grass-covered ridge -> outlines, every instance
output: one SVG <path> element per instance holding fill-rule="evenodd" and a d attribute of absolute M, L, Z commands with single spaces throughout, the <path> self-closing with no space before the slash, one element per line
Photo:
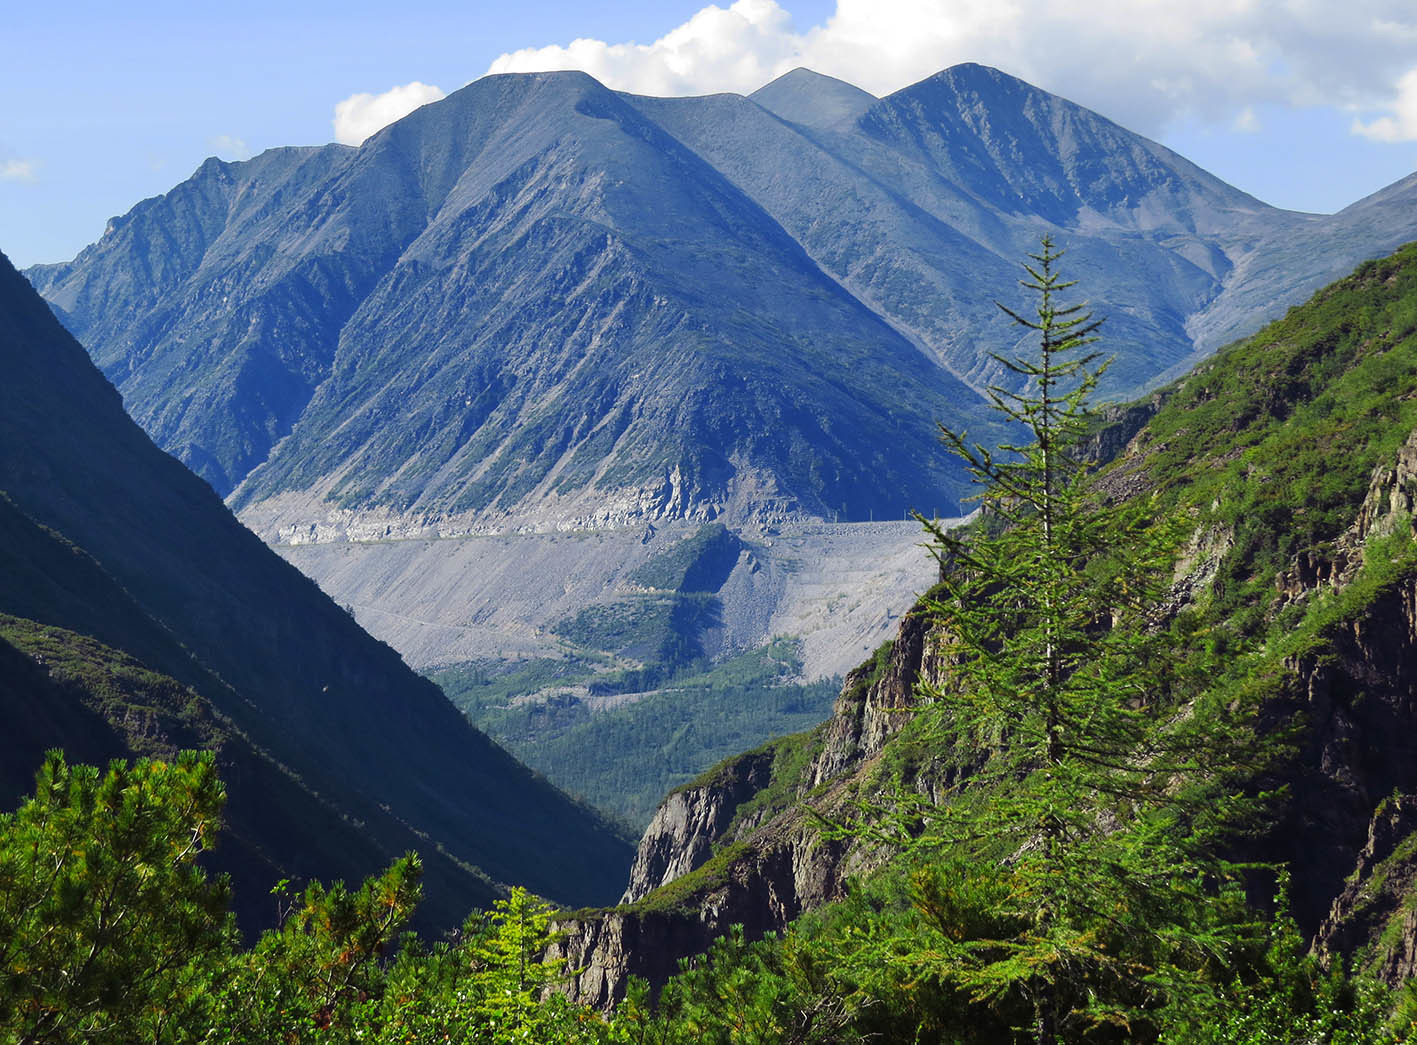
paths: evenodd
<path fill-rule="evenodd" d="M 1135 500 L 1178 531 L 1174 555 L 1156 568 L 1155 643 L 1165 662 L 1158 678 L 1177 735 L 1201 738 L 1243 714 L 1257 714 L 1273 749 L 1232 766 L 1277 791 L 1239 851 L 1283 862 L 1296 921 L 1280 916 L 1230 953 L 1245 990 L 1219 981 L 1193 989 L 1175 1011 L 1136 1011 L 1130 1032 L 1098 1025 L 1095 1040 L 1238 1041 L 1278 1040 L 1403 1041 L 1412 1005 L 1360 980 L 1346 981 L 1337 957 L 1326 981 L 1305 952 L 1364 842 L 1366 819 L 1397 781 L 1400 796 L 1417 793 L 1398 713 L 1403 705 L 1402 615 L 1417 582 L 1417 547 L 1411 515 L 1377 488 L 1378 525 L 1355 528 L 1376 471 L 1392 468 L 1417 423 L 1417 244 L 1357 270 L 1249 340 L 1232 346 L 1165 391 L 1155 416 L 1133 442 L 1092 480 L 1107 500 Z M 1025 998 L 961 991 L 975 938 L 1013 934 L 997 887 L 1018 851 L 1009 843 L 995 852 L 996 869 L 953 865 L 950 846 L 938 845 L 924 863 L 901 864 L 839 906 L 823 910 L 776 941 L 726 959 L 718 973 L 685 978 L 700 988 L 723 990 L 747 969 L 774 970 L 783 993 L 860 1005 L 852 1030 L 891 1037 L 906 1032 L 941 1040 L 1033 1040 Z M 858 794 L 869 801 L 899 783 L 919 796 L 906 810 L 923 817 L 955 772 L 973 773 L 969 752 L 945 751 L 931 715 L 949 715 L 950 688 L 942 686 L 933 706 L 894 737 L 879 756 L 854 770 Z M 1412 897 L 1395 901 L 1393 890 L 1414 873 L 1411 839 L 1396 842 L 1376 866 L 1351 916 L 1375 921 L 1373 969 L 1404 960 Z M 722 900 L 725 872 L 751 876 L 754 859 L 735 838 L 707 866 L 638 902 L 644 911 L 693 910 L 695 897 Z M 774 773 L 767 791 L 804 797 L 801 763 L 789 757 L 818 733 L 769 746 L 791 780 Z M 853 674 L 858 702 L 883 671 L 887 650 Z M 965 814 L 988 824 L 991 795 L 965 788 Z M 781 838 L 757 834 L 747 844 L 799 844 L 787 817 L 781 817 Z M 1007 784 L 1004 802 L 1026 801 L 1029 775 Z M 702 774 L 694 783 L 710 787 L 731 763 Z M 936 656 L 928 670 L 949 675 L 951 667 Z M 1407 1014 L 1387 1024 L 1390 1004 Z"/>
<path fill-rule="evenodd" d="M 0 613 L 0 639 L 32 659 L 48 677 L 51 683 L 77 703 L 98 715 L 123 737 L 126 747 L 138 756 L 173 757 L 183 748 L 219 749 L 226 740 L 231 728 L 219 720 L 208 703 L 196 691 L 87 636 Z"/>
<path fill-rule="evenodd" d="M 1222 527 L 1232 538 L 1213 587 L 1208 617 L 1253 633 L 1267 612 L 1276 575 L 1305 553 L 1324 555 L 1353 520 L 1374 468 L 1391 462 L 1417 421 L 1417 245 L 1409 245 L 1390 257 L 1368 262 L 1248 340 L 1221 352 L 1182 381 L 1139 439 L 1146 477 L 1169 502 L 1195 513 L 1197 529 Z"/>

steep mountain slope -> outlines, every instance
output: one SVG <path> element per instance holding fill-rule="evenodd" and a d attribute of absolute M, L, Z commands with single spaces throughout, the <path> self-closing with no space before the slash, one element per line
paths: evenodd
<path fill-rule="evenodd" d="M 1014 260 L 1052 229 L 1087 280 L 1119 356 L 1110 387 L 1136 388 L 1242 331 L 1363 255 L 1382 253 L 1417 231 L 1404 188 L 1329 219 L 1274 210 L 1098 115 L 989 68 L 963 64 L 882 99 L 801 69 L 747 97 L 652 99 L 616 95 L 579 72 L 487 77 L 383 130 L 359 148 L 278 149 L 241 164 L 210 162 L 167 196 L 140 204 L 70 264 L 35 268 L 30 277 L 119 387 L 132 414 L 269 536 L 385 529 L 393 537 L 432 524 L 442 532 L 610 524 L 636 518 L 884 517 L 960 492 L 959 475 L 931 451 L 932 421 L 943 417 L 988 435 L 976 388 L 996 376 L 988 352 L 1014 339 L 991 302 L 1014 278 Z"/>
<path fill-rule="evenodd" d="M 946 411 L 967 393 L 823 276 L 766 215 L 688 151 L 588 76 L 478 82 L 455 96 L 455 104 L 499 118 L 485 151 L 496 161 L 470 167 L 433 219 L 345 327 L 332 373 L 289 438 L 232 498 L 237 510 L 282 493 L 317 490 L 342 506 L 378 505 L 419 514 L 506 513 L 528 498 L 561 516 L 588 522 L 636 516 L 688 516 L 744 500 L 859 517 L 874 503 L 917 503 L 947 477 L 929 459 L 929 435 L 908 423 L 922 411 Z M 375 147 L 357 162 L 379 164 L 383 149 Z"/>
<path fill-rule="evenodd" d="M 1078 271 L 1086 272 L 1094 306 L 1109 317 L 1109 338 L 1120 351 L 1110 388 L 1132 388 L 1187 355 L 1196 347 L 1186 321 L 1222 294 L 1232 269 L 1262 235 L 1286 235 L 1312 219 L 1268 207 L 1157 145 L 1088 110 L 990 68 L 969 64 L 953 67 L 857 110 L 851 118 L 808 122 L 775 100 L 778 93 L 797 98 L 813 88 L 824 100 L 840 95 L 835 81 L 799 70 L 764 88 L 751 99 L 797 127 L 777 127 L 759 107 L 732 96 L 636 101 L 765 206 L 823 267 L 950 369 L 977 383 L 997 378 L 988 353 L 1016 338 L 992 302 L 1014 279 L 1014 259 L 1035 248 L 1041 228 L 1059 229 Z"/>
<path fill-rule="evenodd" d="M 161 446 L 174 453 L 221 491 L 266 458 L 273 443 L 287 432 L 330 367 L 338 331 L 397 245 L 390 240 L 382 203 L 329 185 L 347 165 L 353 150 L 332 146 L 322 149 L 274 149 L 236 170 L 212 158 L 178 188 L 111 222 L 102 239 L 69 265 L 44 269 L 57 312 L 92 349 L 94 359 L 123 394 L 127 408 Z M 81 281 L 67 278 L 75 268 L 87 274 Z M 225 418 L 219 430 L 210 426 L 214 414 Z"/>
<path fill-rule="evenodd" d="M 110 651 L 93 655 L 101 663 L 126 655 L 207 701 L 240 769 L 230 775 L 234 809 L 271 808 L 240 818 L 246 842 L 288 873 L 355 879 L 409 848 L 421 849 L 428 863 L 432 921 L 448 925 L 495 893 L 494 881 L 518 881 L 551 895 L 592 897 L 618 888 L 628 853 L 625 844 L 584 808 L 576 806 L 466 724 L 435 687 L 410 672 L 391 649 L 373 641 L 340 609 L 239 524 L 206 485 L 158 449 L 123 412 L 118 396 L 8 261 L 0 266 L 0 467 L 0 610 L 24 621 L 90 635 Z M 12 750 L 6 766 L 37 766 L 40 750 Z M 102 730 L 74 745 L 112 747 Z M 43 707 L 46 696 L 8 695 Z M 310 814 L 287 822 L 282 807 Z"/>
<path fill-rule="evenodd" d="M 1291 900 L 1300 929 L 1325 953 L 1361 954 L 1371 969 L 1396 984 L 1413 969 L 1414 798 L 1417 794 L 1417 678 L 1412 671 L 1417 614 L 1417 244 L 1370 263 L 1120 420 L 1134 435 L 1098 441 L 1121 451 L 1095 480 L 1110 497 L 1157 497 L 1167 517 L 1189 519 L 1189 532 L 1156 616 L 1176 642 L 1167 654 L 1184 670 L 1204 664 L 1208 696 L 1255 707 L 1268 728 L 1293 727 L 1288 752 L 1267 770 L 1266 786 L 1283 785 L 1282 800 L 1247 845 L 1248 853 L 1284 864 L 1292 873 Z M 628 973 L 660 980 L 736 922 L 753 935 L 782 927 L 801 912 L 842 897 L 848 877 L 881 862 L 879 847 L 823 837 L 818 814 L 832 816 L 900 778 L 932 796 L 944 763 L 915 704 L 916 680 L 929 679 L 947 693 L 951 667 L 941 659 L 928 615 L 911 614 L 894 640 L 848 678 L 830 721 L 729 761 L 667 797 L 643 839 L 622 907 L 570 919 L 566 950 L 584 998 L 602 1004 L 618 993 Z M 1136 432 L 1136 415 L 1154 415 Z"/>

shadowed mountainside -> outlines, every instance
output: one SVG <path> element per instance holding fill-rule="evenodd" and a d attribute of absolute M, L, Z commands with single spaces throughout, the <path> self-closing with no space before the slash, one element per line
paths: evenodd
<path fill-rule="evenodd" d="M 6 712 L 34 727 L 6 731 L 3 763 L 11 796 L 39 763 L 44 745 L 63 744 L 85 758 L 141 749 L 144 735 L 165 751 L 189 737 L 224 750 L 241 889 L 252 907 L 275 875 L 362 878 L 407 849 L 421 849 L 428 866 L 429 921 L 445 927 L 497 894 L 497 882 L 517 882 L 564 899 L 613 895 L 622 885 L 629 848 L 604 822 L 535 776 L 466 723 L 432 684 L 412 673 L 393 650 L 369 638 L 349 616 L 239 524 L 208 486 L 155 446 L 123 412 L 118 395 L 17 272 L 0 264 L 0 351 L 6 376 L 0 391 L 0 612 L 10 614 L 4 656 L 26 656 L 43 671 L 6 676 Z M 135 671 L 142 676 L 133 703 L 118 698 Z M 97 640 L 64 640 L 57 628 Z M 132 725 L 150 715 L 152 728 Z"/>

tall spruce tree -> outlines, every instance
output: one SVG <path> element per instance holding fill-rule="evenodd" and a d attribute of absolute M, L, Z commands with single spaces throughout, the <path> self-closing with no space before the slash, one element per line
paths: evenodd
<path fill-rule="evenodd" d="M 1184 999 L 1186 982 L 1222 956 L 1244 927 L 1233 870 L 1215 856 L 1215 835 L 1243 804 L 1223 782 L 1248 740 L 1244 730 L 1212 719 L 1197 729 L 1157 610 L 1170 576 L 1180 531 L 1147 497 L 1111 500 L 1091 481 L 1081 453 L 1095 420 L 1089 401 L 1107 364 L 1093 349 L 1100 323 L 1083 305 L 1062 302 L 1072 283 L 1058 275 L 1060 253 L 1046 237 L 1020 283 L 1037 298 L 1031 313 L 999 307 L 1038 337 L 1036 358 L 994 357 L 1015 381 L 989 391 L 992 404 L 1025 435 L 1019 442 L 993 450 L 942 424 L 941 437 L 978 483 L 979 520 L 958 533 L 926 520 L 943 579 L 926 606 L 936 627 L 945 683 L 919 687 L 932 746 L 948 767 L 945 794 L 912 810 L 927 826 L 914 843 L 948 855 L 921 865 L 914 902 L 938 937 L 908 958 L 971 1001 L 1009 1015 L 1019 1034 L 1043 1043 L 1091 1035 L 1145 1038 L 1149 1012 Z"/>

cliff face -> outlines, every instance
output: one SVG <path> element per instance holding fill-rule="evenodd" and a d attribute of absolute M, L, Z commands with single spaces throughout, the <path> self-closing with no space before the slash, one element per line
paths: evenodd
<path fill-rule="evenodd" d="M 641 840 L 630 875 L 630 882 L 620 903 L 631 904 L 707 862 L 713 854 L 713 845 L 729 827 L 742 804 L 767 785 L 771 777 L 772 757 L 767 750 L 747 754 L 730 762 L 711 784 L 674 791 L 664 799 Z"/>
<path fill-rule="evenodd" d="M 752 837 L 743 844 L 728 846 L 695 873 L 678 880 L 655 901 L 634 904 L 559 923 L 555 929 L 564 936 L 552 948 L 549 956 L 565 958 L 567 968 L 579 970 L 569 987 L 573 997 L 582 1002 L 606 1008 L 623 997 L 628 976 L 641 976 L 657 987 L 677 971 L 679 960 L 706 952 L 712 942 L 739 924 L 750 941 L 780 930 L 805 911 L 840 897 L 852 862 L 841 844 L 821 841 L 818 825 L 798 815 L 776 823 L 774 836 Z"/>
<path fill-rule="evenodd" d="M 1355 611 L 1336 618 L 1319 648 L 1288 659 L 1292 693 L 1308 727 L 1293 778 L 1289 815 L 1278 831 L 1280 857 L 1296 868 L 1293 893 L 1296 918 L 1324 953 L 1352 953 L 1361 946 L 1380 946 L 1375 960 L 1383 975 L 1395 976 L 1412 965 L 1417 926 L 1403 902 L 1415 877 L 1409 852 L 1417 791 L 1417 577 L 1401 576 L 1381 587 Z M 1306 554 L 1276 581 L 1282 604 L 1325 589 L 1336 595 L 1348 588 L 1369 552 L 1366 543 L 1376 537 L 1413 538 L 1412 510 L 1417 501 L 1417 434 L 1411 434 L 1393 461 L 1376 467 L 1354 522 L 1326 555 Z M 1389 932 L 1391 918 L 1407 919 Z"/>
<path fill-rule="evenodd" d="M 1325 957 L 1371 949 L 1368 968 L 1388 983 L 1397 984 L 1417 974 L 1417 906 L 1411 901 L 1417 890 L 1417 799 L 1410 795 L 1396 795 L 1381 803 L 1369 823 L 1367 838 L 1351 875 L 1319 929 L 1315 942 L 1316 950 Z"/>
<path fill-rule="evenodd" d="M 1277 830 L 1280 857 L 1293 868 L 1293 911 L 1302 929 L 1334 942 L 1370 935 L 1358 926 L 1367 919 L 1346 895 L 1355 887 L 1360 894 L 1372 887 L 1374 867 L 1384 859 L 1380 851 L 1390 848 L 1396 822 L 1383 801 L 1390 796 L 1417 796 L 1417 578 L 1406 578 L 1379 594 L 1359 616 L 1336 622 L 1329 646 L 1291 661 L 1292 686 L 1308 729 L 1290 785 L 1292 793 L 1286 817 Z"/>
<path fill-rule="evenodd" d="M 1373 936 L 1358 899 L 1371 889 L 1374 868 L 1390 856 L 1400 824 L 1406 824 L 1407 800 L 1399 795 L 1417 794 L 1417 577 L 1400 576 L 1388 581 L 1330 624 L 1317 647 L 1285 658 L 1288 698 L 1304 724 L 1304 735 L 1289 785 L 1293 792 L 1284 821 L 1274 833 L 1280 859 L 1294 868 L 1294 914 L 1306 932 L 1315 933 L 1320 948 L 1350 952 L 1360 938 Z M 1345 592 L 1370 554 L 1369 540 L 1385 536 L 1414 537 L 1412 509 L 1417 500 L 1417 434 L 1414 430 L 1392 460 L 1375 467 L 1355 519 L 1328 551 L 1302 553 L 1275 581 L 1281 608 L 1321 594 L 1334 598 Z"/>

